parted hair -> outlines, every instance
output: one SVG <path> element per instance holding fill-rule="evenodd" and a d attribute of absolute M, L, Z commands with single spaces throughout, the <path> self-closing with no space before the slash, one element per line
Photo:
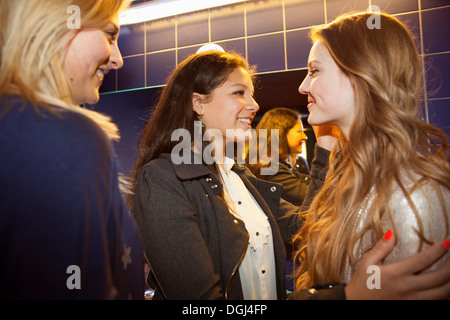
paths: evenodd
<path fill-rule="evenodd" d="M 450 169 L 447 159 L 448 153 L 447 138 L 441 130 L 421 120 L 420 109 L 422 66 L 412 35 L 404 24 L 390 15 L 379 13 L 381 29 L 368 29 L 367 22 L 372 13 L 345 14 L 327 25 L 312 30 L 311 37 L 313 42 L 320 40 L 328 49 L 339 68 L 349 76 L 355 91 L 355 116 L 349 132 L 348 140 L 341 135 L 337 146 L 331 153 L 329 170 L 323 187 L 314 200 L 305 216 L 305 224 L 294 239 L 302 243 L 296 255 L 300 265 L 296 272 L 298 290 L 316 283 L 342 281 L 347 255 L 353 268 L 356 263 L 353 251 L 356 242 L 364 232 L 371 230 L 381 239 L 383 232 L 380 220 L 383 216 L 392 217 L 389 202 L 393 185 L 398 185 L 419 220 L 417 233 L 423 244 L 431 242 L 424 235 L 420 218 L 408 191 L 402 182 L 402 174 L 414 181 L 414 191 L 426 184 L 432 186 L 440 200 L 444 216 L 448 218 L 441 188 L 450 188 Z M 368 212 L 370 223 L 363 228 L 361 232 L 354 234 L 353 229 L 359 210 L 373 186 L 376 196 Z"/>

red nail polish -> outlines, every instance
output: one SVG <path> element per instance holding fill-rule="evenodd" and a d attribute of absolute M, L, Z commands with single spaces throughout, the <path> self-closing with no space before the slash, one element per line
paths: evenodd
<path fill-rule="evenodd" d="M 450 240 L 445 240 L 443 243 L 444 246 L 447 250 L 450 246 Z"/>
<path fill-rule="evenodd" d="M 388 230 L 387 231 L 384 236 L 384 239 L 387 241 L 388 240 L 392 237 L 393 233 L 390 229 Z"/>

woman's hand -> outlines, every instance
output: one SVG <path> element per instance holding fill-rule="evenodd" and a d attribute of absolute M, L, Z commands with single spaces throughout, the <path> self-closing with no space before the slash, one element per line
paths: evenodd
<path fill-rule="evenodd" d="M 389 229 L 385 235 L 365 257 L 361 261 L 350 283 L 346 286 L 345 291 L 347 299 L 412 299 L 421 300 L 450 299 L 450 258 L 437 269 L 432 271 L 422 272 L 442 257 L 448 250 L 450 242 L 447 240 L 437 243 L 418 253 L 401 261 L 385 265 L 381 265 L 383 260 L 393 248 L 395 244 L 395 237 Z M 367 270 L 375 270 L 373 274 L 378 270 L 375 269 L 367 269 L 371 266 L 379 266 L 379 289 L 375 288 L 369 289 L 371 282 L 369 278 L 373 273 Z"/>

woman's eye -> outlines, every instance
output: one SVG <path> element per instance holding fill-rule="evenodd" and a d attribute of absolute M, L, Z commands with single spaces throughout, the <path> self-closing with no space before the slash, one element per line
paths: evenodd
<path fill-rule="evenodd" d="M 309 75 L 312 76 L 318 72 L 320 70 L 316 69 L 312 69 L 309 71 Z"/>
<path fill-rule="evenodd" d="M 246 93 L 242 90 L 240 90 L 235 92 L 234 93 L 234 94 L 239 95 L 243 95 Z"/>
<path fill-rule="evenodd" d="M 109 42 L 111 43 L 115 41 L 116 39 L 116 35 L 118 34 L 114 31 L 104 31 L 107 36 Z"/>

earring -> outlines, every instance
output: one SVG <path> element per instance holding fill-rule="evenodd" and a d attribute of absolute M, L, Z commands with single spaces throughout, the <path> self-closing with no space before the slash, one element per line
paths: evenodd
<path fill-rule="evenodd" d="M 202 115 L 197 114 L 197 118 L 198 120 L 193 122 L 195 122 L 195 125 L 201 125 L 201 126 L 204 130 L 206 127 L 202 120 Z M 201 123 L 198 123 L 199 122 Z"/>
<path fill-rule="evenodd" d="M 203 114 L 197 114 L 198 119 L 201 123 L 202 128 L 204 129 L 206 127 L 202 120 L 202 118 Z M 202 106 L 199 101 L 196 102 L 198 106 L 200 104 L 201 110 L 203 110 L 203 106 Z"/>

